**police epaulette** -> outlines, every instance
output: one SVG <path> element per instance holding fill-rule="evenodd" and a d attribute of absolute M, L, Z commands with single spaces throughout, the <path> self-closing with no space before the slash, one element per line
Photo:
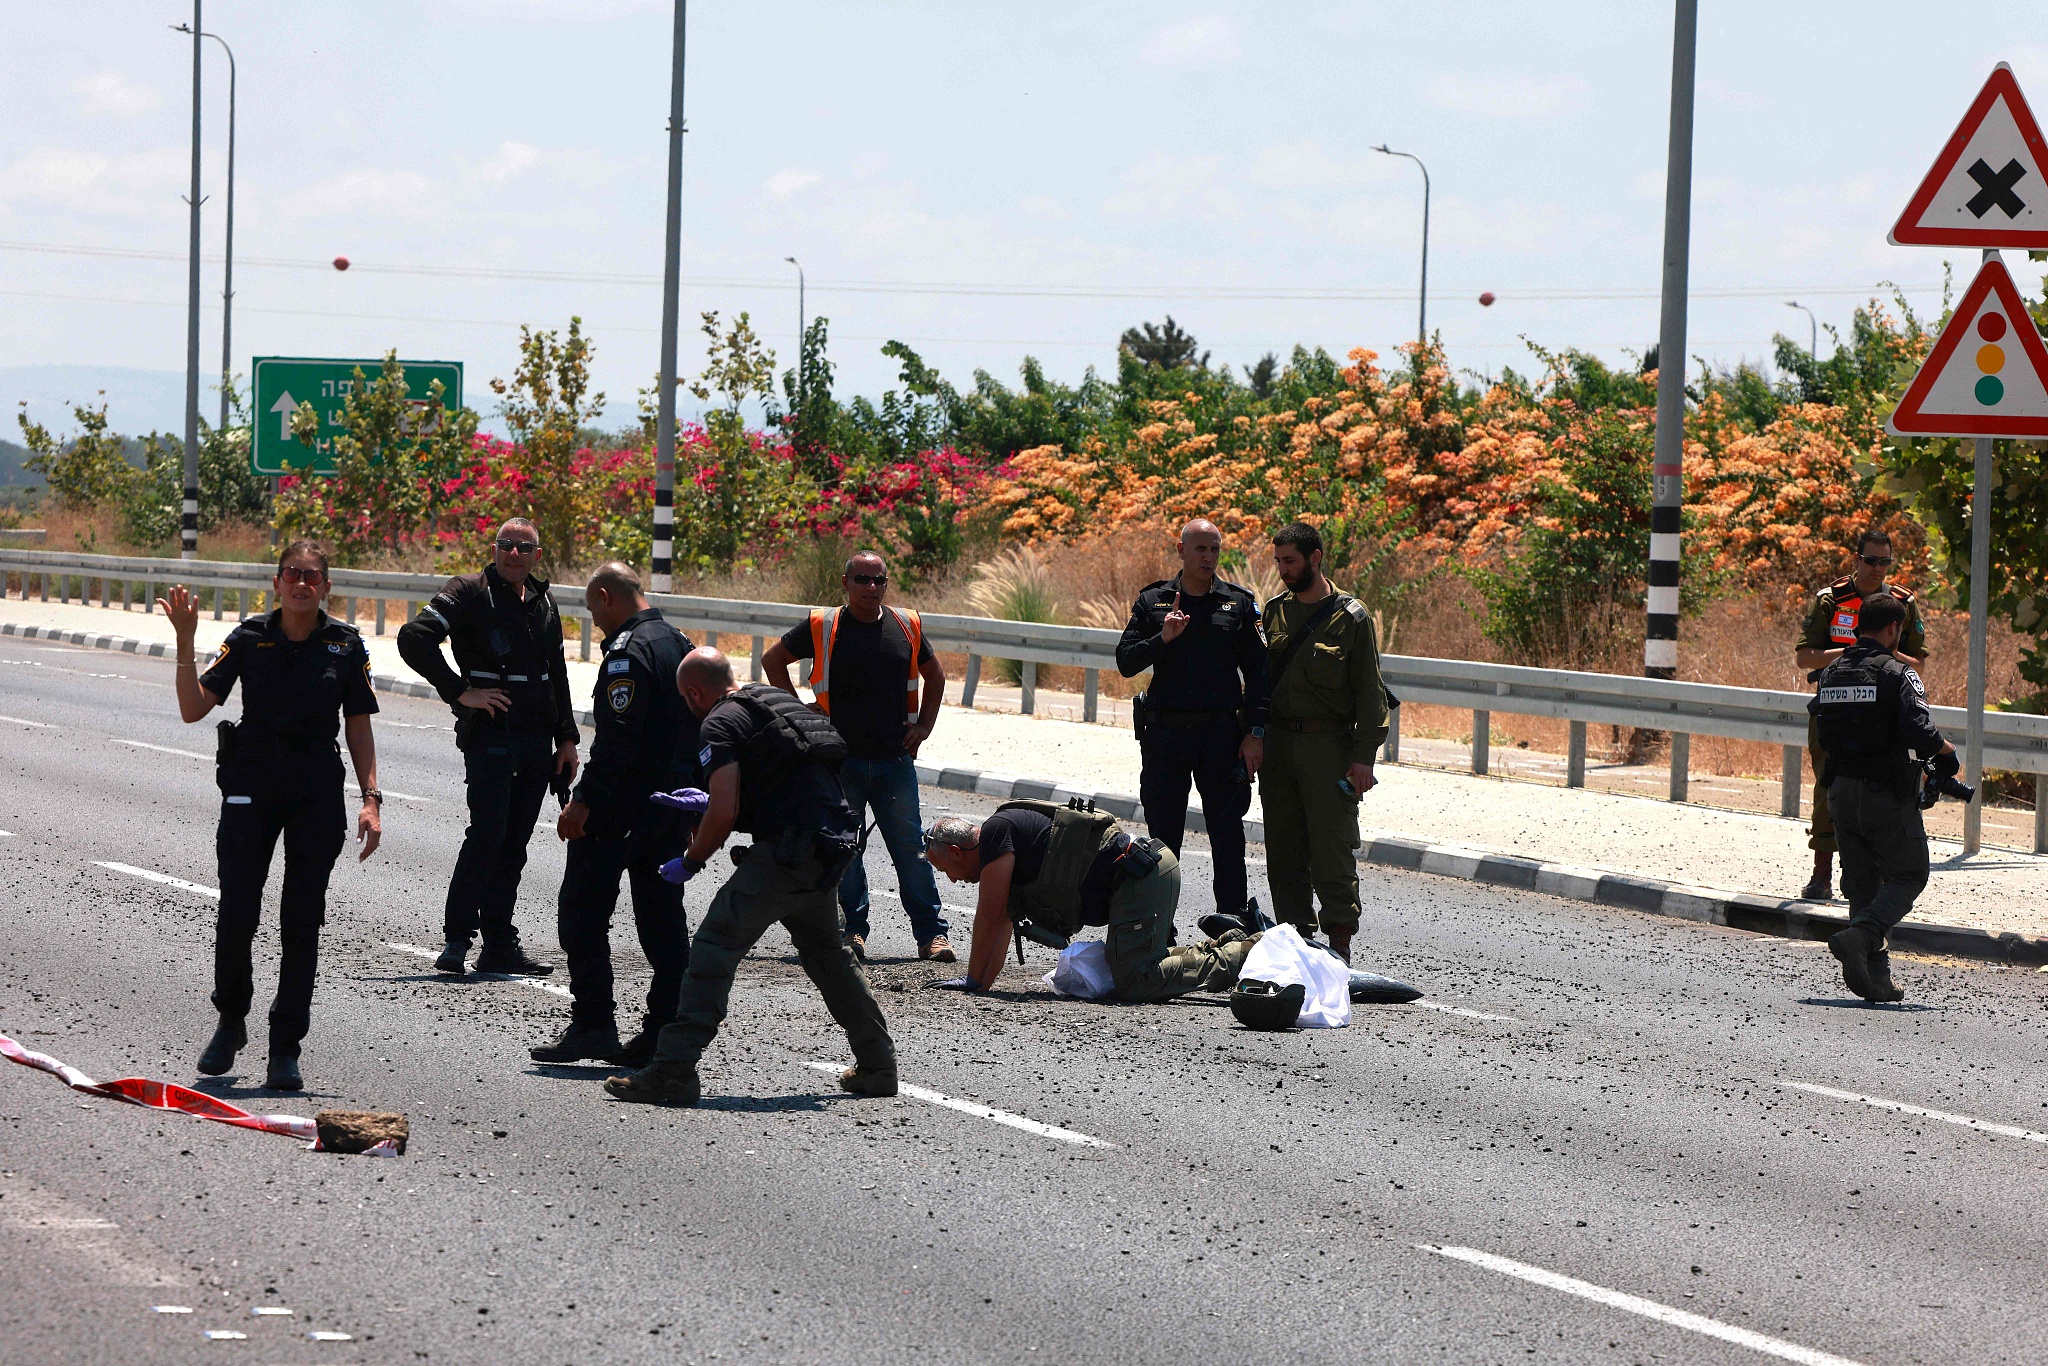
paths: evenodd
<path fill-rule="evenodd" d="M 1826 593 L 1832 593 L 1838 590 L 1853 587 L 1854 580 L 1853 575 L 1846 575 L 1830 584 L 1822 591 Z"/>
<path fill-rule="evenodd" d="M 1887 584 L 1889 591 L 1903 603 L 1910 603 L 1914 601 L 1914 592 L 1897 585 Z"/>

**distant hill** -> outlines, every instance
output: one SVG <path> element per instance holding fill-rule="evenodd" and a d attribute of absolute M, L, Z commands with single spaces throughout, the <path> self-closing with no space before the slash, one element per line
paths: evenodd
<path fill-rule="evenodd" d="M 156 430 L 181 432 L 185 402 L 184 372 L 133 368 L 69 365 L 0 366 L 0 428 L 9 436 L 19 435 L 14 416 L 23 411 L 61 437 L 74 431 L 73 406 L 96 406 L 104 393 L 111 429 L 127 436 Z M 202 394 L 202 410 L 210 415 L 217 411 L 218 396 L 208 390 Z"/>
<path fill-rule="evenodd" d="M 21 468 L 21 463 L 28 455 L 26 448 L 14 442 L 0 439 L 0 487 L 17 486 L 40 483 L 40 477 L 28 473 Z"/>

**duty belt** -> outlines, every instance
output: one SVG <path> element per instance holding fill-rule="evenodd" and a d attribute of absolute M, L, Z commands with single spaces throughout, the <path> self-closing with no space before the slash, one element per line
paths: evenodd
<path fill-rule="evenodd" d="M 1351 732 L 1355 727 L 1352 721 L 1268 718 L 1267 728 L 1307 734 L 1333 734 Z"/>
<path fill-rule="evenodd" d="M 1163 711 L 1153 710 L 1148 712 L 1148 719 L 1159 724 L 1180 727 L 1193 727 L 1211 724 L 1226 719 L 1235 719 L 1234 711 Z"/>
<path fill-rule="evenodd" d="M 496 682 L 510 682 L 523 683 L 535 681 L 544 682 L 550 681 L 551 674 L 544 672 L 537 675 L 517 674 L 503 674 L 478 670 L 469 670 L 468 677 L 472 679 L 489 680 Z"/>

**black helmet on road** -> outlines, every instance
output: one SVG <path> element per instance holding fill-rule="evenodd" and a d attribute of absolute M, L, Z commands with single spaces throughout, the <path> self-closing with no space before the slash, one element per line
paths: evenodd
<path fill-rule="evenodd" d="M 1261 980 L 1240 978 L 1230 993 L 1229 1002 L 1233 1015 L 1248 1029 L 1267 1031 L 1285 1031 L 1295 1027 L 1305 1001 L 1305 987 L 1299 983 L 1283 985 Z"/>

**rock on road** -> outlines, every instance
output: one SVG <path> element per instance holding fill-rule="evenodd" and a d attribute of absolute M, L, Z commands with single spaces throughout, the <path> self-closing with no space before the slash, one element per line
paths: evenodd
<path fill-rule="evenodd" d="M 1367 869 L 1359 964 L 1423 986 L 1423 1003 L 1361 1008 L 1349 1030 L 1272 1036 L 1239 1030 L 1215 997 L 1145 1008 L 1062 1003 L 1042 987 L 1043 949 L 984 1000 L 924 989 L 942 971 L 916 961 L 897 902 L 877 897 L 873 976 L 917 1094 L 879 1102 L 842 1097 L 815 1063 L 843 1063 L 846 1047 L 777 933 L 744 966 L 694 1112 L 616 1105 L 595 1084 L 610 1069 L 538 1067 L 524 1053 L 566 1019 L 563 997 L 515 980 L 444 981 L 398 944 L 436 947 L 441 896 L 463 821 L 460 767 L 439 705 L 386 697 L 377 730 L 388 802 L 384 850 L 363 866 L 345 855 L 334 877 L 303 1097 L 260 1092 L 261 1041 L 212 1090 L 256 1110 L 391 1109 L 410 1113 L 412 1150 L 396 1161 L 309 1154 L 292 1141 L 89 1099 L 25 1068 L 0 1069 L 0 1362 L 260 1361 L 265 1363 L 894 1361 L 2026 1362 L 2048 1355 L 2038 1204 L 2048 1133 L 2040 977 L 1947 961 L 1899 961 L 1906 1006 L 1874 1010 L 1846 998 L 1826 949 L 1415 874 Z M 187 1082 L 207 1031 L 212 899 L 105 864 L 213 886 L 211 728 L 177 723 L 167 663 L 8 640 L 0 646 L 0 855 L 11 942 L 0 968 L 0 1031 L 102 1078 L 142 1075 Z M 519 915 L 530 944 L 550 955 L 560 847 L 538 830 Z M 1183 932 L 1210 903 L 1199 844 L 1186 861 Z M 615 928 L 624 1003 L 646 979 L 627 922 Z M 274 910 L 259 945 L 259 1003 L 275 973 Z M 928 790 L 926 802 L 984 812 L 992 802 Z M 868 855 L 873 886 L 895 888 L 880 847 Z"/>

